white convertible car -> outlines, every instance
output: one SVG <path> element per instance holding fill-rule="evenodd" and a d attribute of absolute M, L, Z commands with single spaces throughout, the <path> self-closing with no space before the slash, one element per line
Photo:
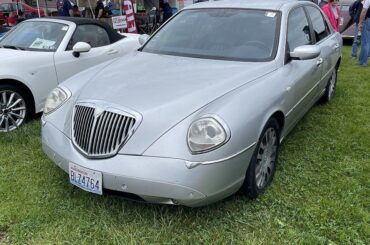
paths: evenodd
<path fill-rule="evenodd" d="M 0 132 L 8 132 L 14 130 L 24 123 L 27 118 L 43 110 L 45 100 L 50 91 L 67 78 L 85 69 L 100 63 L 110 60 L 134 50 L 140 46 L 137 34 L 121 35 L 104 23 L 90 19 L 78 18 L 69 18 L 56 17 L 27 20 L 15 27 L 0 40 L 0 56 L 1 60 L 0 73 Z"/>

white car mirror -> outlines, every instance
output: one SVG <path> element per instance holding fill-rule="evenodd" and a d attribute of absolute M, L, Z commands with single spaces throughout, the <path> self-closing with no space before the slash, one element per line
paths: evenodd
<path fill-rule="evenodd" d="M 80 53 L 87 52 L 89 52 L 91 48 L 90 44 L 89 44 L 85 42 L 78 42 L 73 46 L 72 51 L 73 49 L 73 54 L 76 58 L 80 56 Z"/>
<path fill-rule="evenodd" d="M 145 34 L 141 35 L 140 34 L 139 41 L 140 45 L 142 45 L 149 39 L 149 35 Z"/>
<path fill-rule="evenodd" d="M 293 52 L 290 52 L 290 57 L 294 59 L 304 60 L 311 59 L 318 57 L 320 54 L 321 53 L 320 48 L 314 45 L 304 45 L 302 46 L 296 47 Z"/>

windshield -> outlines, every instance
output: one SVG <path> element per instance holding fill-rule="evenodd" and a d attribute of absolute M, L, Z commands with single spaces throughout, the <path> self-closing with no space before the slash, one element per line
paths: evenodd
<path fill-rule="evenodd" d="M 58 48 L 66 33 L 68 29 L 68 25 L 58 23 L 42 21 L 33 21 L 29 22 L 23 22 L 14 27 L 14 29 L 7 34 L 4 38 L 0 40 L 0 48 L 8 48 L 24 50 L 50 51 L 54 51 Z"/>
<path fill-rule="evenodd" d="M 234 9 L 194 9 L 192 10 L 184 10 L 177 15 L 149 40 L 142 50 L 144 52 L 182 56 L 215 59 L 246 61 L 265 61 L 275 58 L 278 36 L 279 12 L 260 10 Z"/>

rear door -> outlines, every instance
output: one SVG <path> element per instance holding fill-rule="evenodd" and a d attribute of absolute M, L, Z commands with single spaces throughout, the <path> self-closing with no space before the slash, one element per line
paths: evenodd
<path fill-rule="evenodd" d="M 340 47 L 340 41 L 335 33 L 329 25 L 322 13 L 318 8 L 311 6 L 305 6 L 312 26 L 313 34 L 315 38 L 315 43 L 320 47 L 321 51 L 321 56 L 323 60 L 322 68 L 323 72 L 320 83 L 318 87 L 318 93 L 322 92 L 325 88 L 334 68 L 335 70 L 336 63 L 341 52 Z"/>
<path fill-rule="evenodd" d="M 60 51 L 55 53 L 54 58 L 55 65 L 57 73 L 59 83 L 65 80 L 75 74 L 90 67 L 108 60 L 113 59 L 119 56 L 121 52 L 117 43 L 111 45 L 109 37 L 105 29 L 97 25 L 89 24 L 84 25 L 78 25 L 65 51 Z M 85 42 L 90 44 L 91 48 L 90 52 L 80 53 L 80 57 L 74 57 L 72 49 L 77 42 Z"/>

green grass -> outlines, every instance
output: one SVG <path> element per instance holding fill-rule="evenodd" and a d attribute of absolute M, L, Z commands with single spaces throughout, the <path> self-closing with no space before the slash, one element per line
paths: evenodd
<path fill-rule="evenodd" d="M 295 243 L 304 244 L 370 244 L 370 68 L 357 67 L 350 59 L 350 48 L 346 46 L 340 70 L 336 97 L 331 104 L 319 104 L 310 111 L 286 139 L 281 148 L 279 165 L 273 182 L 266 194 L 255 200 L 249 200 L 239 193 L 225 200 L 209 206 L 193 209 L 184 207 L 147 204 L 134 202 L 110 195 L 98 196 L 83 191 L 69 184 L 67 175 L 49 160 L 43 153 L 41 148 L 39 119 L 34 120 L 16 132 L 0 135 L 0 243 L 33 244 L 118 243 L 127 244 L 136 243 L 175 244 L 222 243 L 249 244 Z"/>

